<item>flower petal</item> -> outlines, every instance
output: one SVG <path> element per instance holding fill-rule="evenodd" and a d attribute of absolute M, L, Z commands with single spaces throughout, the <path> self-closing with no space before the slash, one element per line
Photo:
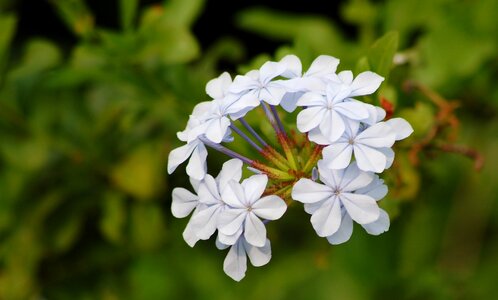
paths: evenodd
<path fill-rule="evenodd" d="M 373 198 L 377 201 L 381 200 L 383 198 L 387 195 L 388 191 L 388 190 L 387 186 L 383 183 L 385 182 L 379 178 L 376 174 L 374 179 L 371 183 L 364 187 L 356 190 L 355 193 L 360 194 L 364 194 Z"/>
<path fill-rule="evenodd" d="M 373 181 L 375 174 L 368 172 L 361 171 L 357 166 L 357 165 L 354 161 L 345 171 L 342 175 L 342 178 L 340 183 L 340 187 L 342 191 L 347 192 L 351 192 L 364 187 L 368 185 Z"/>
<path fill-rule="evenodd" d="M 195 143 L 188 143 L 184 145 L 174 149 L 169 153 L 168 160 L 168 164 L 167 168 L 168 170 L 168 174 L 172 174 L 178 166 L 182 163 L 187 160 L 197 146 L 197 143 L 193 142 Z"/>
<path fill-rule="evenodd" d="M 334 234 L 327 237 L 327 241 L 328 240 L 330 244 L 335 245 L 341 244 L 349 240 L 352 234 L 353 230 L 353 222 L 350 216 L 346 213 L 344 215 L 343 213 L 341 224 L 339 228 Z"/>
<path fill-rule="evenodd" d="M 183 188 L 174 188 L 172 194 L 172 201 L 171 210 L 173 215 L 177 218 L 183 218 L 189 215 L 195 208 L 199 202 L 199 198 L 198 196 Z"/>
<path fill-rule="evenodd" d="M 273 83 L 269 83 L 266 87 L 261 88 L 258 95 L 260 100 L 266 102 L 271 105 L 279 105 L 286 91 L 284 87 L 280 86 L 275 82 L 271 82 Z"/>
<path fill-rule="evenodd" d="M 378 173 L 382 172 L 385 169 L 387 162 L 386 156 L 378 150 L 365 145 L 359 144 L 354 144 L 354 154 L 357 162 L 358 168 L 364 171 L 370 171 Z"/>
<path fill-rule="evenodd" d="M 274 78 L 279 76 L 286 71 L 286 66 L 283 64 L 276 62 L 269 61 L 265 63 L 264 63 L 260 69 L 259 71 L 260 81 L 261 84 L 266 85 Z"/>
<path fill-rule="evenodd" d="M 341 201 L 344 207 L 353 220 L 360 224 L 367 224 L 372 222 L 378 219 L 380 212 L 380 210 L 376 202 L 373 198 L 366 195 L 347 193 L 342 192 L 340 196 Z"/>
<path fill-rule="evenodd" d="M 221 196 L 222 201 L 226 203 L 228 205 L 234 208 L 241 208 L 246 209 L 246 205 L 245 204 L 246 202 L 245 197 L 244 190 L 241 185 L 241 184 L 233 180 L 229 180 L 228 183 L 222 191 Z"/>
<path fill-rule="evenodd" d="M 275 195 L 270 195 L 262 198 L 255 202 L 252 206 L 252 211 L 259 217 L 263 219 L 270 220 L 274 220 L 278 219 L 286 212 L 287 206 L 283 200 L 279 197 Z"/>
<path fill-rule="evenodd" d="M 216 99 L 223 98 L 229 87 L 232 82 L 231 75 L 227 72 L 223 72 L 220 76 L 209 81 L 206 86 L 206 92 L 211 98 Z"/>
<path fill-rule="evenodd" d="M 204 145 L 200 141 L 197 146 L 194 150 L 187 165 L 186 170 L 187 174 L 197 180 L 202 180 L 206 174 L 207 170 L 206 160 L 208 153 Z"/>
<path fill-rule="evenodd" d="M 270 240 L 266 239 L 265 245 L 262 247 L 256 247 L 248 243 L 245 240 L 243 241 L 245 250 L 249 258 L 252 265 L 256 267 L 259 267 L 265 265 L 270 261 L 271 257 L 271 247 Z"/>
<path fill-rule="evenodd" d="M 280 103 L 281 107 L 286 111 L 290 113 L 294 111 L 296 108 L 298 99 L 300 99 L 304 93 L 305 92 L 288 92 L 284 94 Z"/>
<path fill-rule="evenodd" d="M 239 281 L 245 277 L 245 273 L 247 269 L 247 258 L 246 254 L 245 249 L 240 238 L 239 241 L 231 247 L 224 261 L 223 268 L 224 272 L 234 280 Z"/>
<path fill-rule="evenodd" d="M 344 70 L 346 71 L 341 71 L 341 72 L 337 74 L 339 79 L 343 82 L 342 83 L 349 85 L 353 82 L 353 75 L 352 71 L 348 70 Z"/>
<path fill-rule="evenodd" d="M 369 71 L 365 71 L 367 72 L 360 73 L 354 80 L 351 85 L 352 92 L 350 96 L 352 97 L 357 96 L 367 95 L 371 94 L 376 91 L 384 79 L 383 77 L 375 73 Z"/>
<path fill-rule="evenodd" d="M 221 170 L 216 179 L 220 192 L 223 191 L 226 186 L 230 180 L 239 181 L 240 181 L 242 174 L 242 168 L 243 164 L 241 160 L 239 159 L 230 159 L 230 160 L 224 163 Z"/>
<path fill-rule="evenodd" d="M 213 142 L 219 144 L 223 139 L 227 131 L 230 124 L 230 120 L 228 118 L 223 116 L 223 117 L 218 118 L 210 120 L 208 127 L 207 125 L 206 133 L 205 133 L 207 138 Z"/>
<path fill-rule="evenodd" d="M 369 114 L 368 110 L 363 103 L 355 101 L 346 101 L 335 104 L 334 105 L 334 110 L 350 119 L 355 120 L 361 120 L 367 118 L 368 118 Z"/>
<path fill-rule="evenodd" d="M 318 93 L 312 92 L 308 92 L 304 94 L 299 99 L 297 102 L 297 106 L 306 106 L 310 107 L 317 106 L 326 107 L 327 103 L 326 98 L 322 95 Z"/>
<path fill-rule="evenodd" d="M 295 55 L 286 55 L 286 56 L 282 58 L 279 62 L 279 64 L 283 65 L 285 67 L 285 71 L 280 75 L 286 78 L 293 78 L 300 77 L 302 73 L 302 65 L 300 59 Z"/>
<path fill-rule="evenodd" d="M 317 233 L 320 237 L 324 237 L 329 236 L 333 234 L 338 230 L 341 223 L 341 209 L 340 202 L 337 197 L 334 197 L 329 200 L 325 201 L 321 207 L 312 214 L 311 221 L 313 227 Z"/>
<path fill-rule="evenodd" d="M 203 240 L 206 240 L 210 238 L 212 234 L 216 231 L 218 223 L 218 217 L 221 211 L 222 211 L 222 207 L 218 205 L 213 205 L 199 211 L 196 215 L 192 216 L 190 221 L 195 229 L 197 237 Z"/>
<path fill-rule="evenodd" d="M 247 242 L 252 245 L 258 247 L 262 247 L 265 245 L 266 237 L 266 229 L 263 223 L 253 212 L 249 212 L 245 218 L 244 227 L 244 236 Z"/>
<path fill-rule="evenodd" d="M 335 72 L 340 61 L 336 58 L 331 56 L 325 55 L 320 55 L 314 60 L 304 76 L 318 76 L 322 77 L 331 74 L 335 73 Z"/>
<path fill-rule="evenodd" d="M 233 93 L 238 94 L 249 91 L 250 90 L 257 89 L 259 86 L 259 82 L 247 74 L 245 75 L 237 75 L 234 79 L 234 80 L 229 89 L 229 92 Z M 256 74 L 260 74 L 256 70 Z"/>
<path fill-rule="evenodd" d="M 297 116 L 297 126 L 300 132 L 307 132 L 320 125 L 325 115 L 326 111 L 323 107 L 310 107 L 301 111 Z"/>
<path fill-rule="evenodd" d="M 401 140 L 406 138 L 411 135 L 412 132 L 413 134 L 413 130 L 412 126 L 404 119 L 402 118 L 393 118 L 385 122 L 388 126 L 390 126 L 396 135 L 395 139 L 397 140 Z"/>
<path fill-rule="evenodd" d="M 246 205 L 251 205 L 259 199 L 263 193 L 265 189 L 268 182 L 268 178 L 267 175 L 262 174 L 260 175 L 254 175 L 244 180 L 241 184 L 244 190 Z"/>
<path fill-rule="evenodd" d="M 366 129 L 357 136 L 356 142 L 375 148 L 386 147 L 390 147 L 394 144 L 395 140 L 395 134 L 390 126 L 383 122 L 374 125 Z"/>
<path fill-rule="evenodd" d="M 318 127 L 316 127 L 308 132 L 308 139 L 311 141 L 320 145 L 328 145 L 331 143 L 328 138 L 323 135 Z"/>
<path fill-rule="evenodd" d="M 195 228 L 192 226 L 192 222 L 188 221 L 187 225 L 182 234 L 183 237 L 185 241 L 190 247 L 194 247 L 198 240 L 199 241 L 200 240 L 197 236 Z"/>
<path fill-rule="evenodd" d="M 327 110 L 322 119 L 319 127 L 323 135 L 331 141 L 333 142 L 338 140 L 343 134 L 345 130 L 345 124 L 343 119 L 341 115 L 334 110 Z"/>
<path fill-rule="evenodd" d="M 326 163 L 329 168 L 334 169 L 343 169 L 347 167 L 350 163 L 353 149 L 353 147 L 350 143 L 344 142 L 337 142 L 325 147 L 322 151 L 323 159 Z"/>
<path fill-rule="evenodd" d="M 234 245 L 239 239 L 243 232 L 243 227 L 241 226 L 235 233 L 231 235 L 227 235 L 219 231 L 218 230 L 218 235 L 217 237 L 222 244 L 229 245 Z"/>
<path fill-rule="evenodd" d="M 389 230 L 390 224 L 389 215 L 382 209 L 380 209 L 380 213 L 379 218 L 375 221 L 371 223 L 361 225 L 367 232 L 368 233 L 372 235 L 379 235 Z"/>
<path fill-rule="evenodd" d="M 305 178 L 301 178 L 297 183 L 295 183 L 292 189 L 292 198 L 297 201 L 304 203 L 313 203 L 330 198 L 332 195 L 332 189 L 325 185 L 317 183 L 309 179 Z"/>
<path fill-rule="evenodd" d="M 202 182 L 199 186 L 198 190 L 199 202 L 207 205 L 211 205 L 220 204 L 220 195 L 219 193 L 217 184 L 215 180 L 211 175 L 207 174 Z"/>
<path fill-rule="evenodd" d="M 228 235 L 232 235 L 236 233 L 242 226 L 246 217 L 247 213 L 247 209 L 238 209 L 228 208 L 221 212 L 218 217 L 217 224 L 218 230 L 224 234 Z"/>

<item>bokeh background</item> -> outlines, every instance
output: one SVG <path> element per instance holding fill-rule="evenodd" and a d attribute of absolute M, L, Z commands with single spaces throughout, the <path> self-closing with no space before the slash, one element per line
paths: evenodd
<path fill-rule="evenodd" d="M 0 299 L 440 299 L 495 299 L 498 291 L 498 114 L 498 0 L 432 0 L 266 1 L 140 0 L 0 0 Z M 183 129 L 194 104 L 208 99 L 203 90 L 207 81 L 226 70 L 234 75 L 260 66 L 266 59 L 278 59 L 289 53 L 297 54 L 307 66 L 319 54 L 333 55 L 341 59 L 340 69 L 373 70 L 388 78 L 378 93 L 367 100 L 378 105 L 383 98 L 395 105 L 394 115 L 407 118 L 416 130 L 412 137 L 397 147 L 397 164 L 384 175 L 391 191 L 381 204 L 393 218 L 390 231 L 378 237 L 370 236 L 358 227 L 348 243 L 334 247 L 316 235 L 299 204 L 292 207 L 283 219 L 268 226 L 274 255 L 267 267 L 249 269 L 246 278 L 237 284 L 221 271 L 225 252 L 216 250 L 213 240 L 198 243 L 195 248 L 189 248 L 180 236 L 188 220 L 173 219 L 170 212 L 171 190 L 177 186 L 188 187 L 188 179 L 182 167 L 169 177 L 166 172 L 167 153 L 180 145 L 174 134 Z M 215 175 L 225 157 L 211 151 L 208 164 Z M 254 117 L 251 123 L 265 133 L 269 130 Z"/>

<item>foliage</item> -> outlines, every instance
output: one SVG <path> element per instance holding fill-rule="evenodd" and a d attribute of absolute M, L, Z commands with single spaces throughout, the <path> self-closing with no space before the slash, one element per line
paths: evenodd
<path fill-rule="evenodd" d="M 183 127 L 193 106 L 204 98 L 204 84 L 219 73 L 220 61 L 239 64 L 245 49 L 241 41 L 222 37 L 209 48 L 203 50 L 191 30 L 205 3 L 201 0 L 172 0 L 142 8 L 136 0 L 119 0 L 120 30 L 100 28 L 84 0 L 51 0 L 51 4 L 78 40 L 69 50 L 62 43 L 31 36 L 22 46 L 15 43 L 17 13 L 0 12 L 0 299 L 230 299 L 234 298 L 309 299 L 336 298 L 359 299 L 394 297 L 410 299 L 491 298 L 495 289 L 494 276 L 498 269 L 497 208 L 498 185 L 496 179 L 498 86 L 494 83 L 498 70 L 498 27 L 494 26 L 498 2 L 493 0 L 469 1 L 443 0 L 376 1 L 350 0 L 341 6 L 341 18 L 357 31 L 355 37 L 347 36 L 337 21 L 322 16 L 286 13 L 259 7 L 240 11 L 235 22 L 241 28 L 283 44 L 275 53 L 265 54 L 237 67 L 242 71 L 259 66 L 268 56 L 278 59 L 291 52 L 309 64 L 319 53 L 341 57 L 341 67 L 360 71 L 371 69 L 389 78 L 376 96 L 365 101 L 394 104 L 394 113 L 411 121 L 416 134 L 400 146 L 398 161 L 386 178 L 392 188 L 388 198 L 380 204 L 395 216 L 390 231 L 377 239 L 361 233 L 345 245 L 333 247 L 314 236 L 311 227 L 295 222 L 308 217 L 299 210 L 292 210 L 271 233 L 275 256 L 265 269 L 250 269 L 246 280 L 236 285 L 221 272 L 222 255 L 209 246 L 191 249 L 180 238 L 185 221 L 169 220 L 170 186 L 188 186 L 186 175 L 165 176 L 166 153 L 177 145 L 173 136 Z M 472 157 L 479 168 L 482 154 L 487 160 L 479 174 L 461 154 Z M 210 155 L 209 167 L 220 167 L 215 155 Z M 9 6 L 9 1 L 0 1 L 0 10 Z M 258 119 L 249 120 L 258 127 Z"/>

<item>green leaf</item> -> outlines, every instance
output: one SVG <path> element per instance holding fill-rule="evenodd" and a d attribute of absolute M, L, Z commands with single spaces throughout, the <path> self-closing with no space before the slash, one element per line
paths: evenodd
<path fill-rule="evenodd" d="M 8 51 L 8 50 L 16 29 L 17 22 L 17 18 L 13 15 L 0 15 L 0 29 L 1 27 L 0 34 L 0 72 L 2 68 Z"/>
<path fill-rule="evenodd" d="M 129 30 L 131 27 L 133 23 L 136 13 L 138 6 L 138 0 L 120 0 L 120 11 L 121 25 L 125 30 Z"/>
<path fill-rule="evenodd" d="M 371 67 L 373 71 L 382 76 L 387 78 L 391 68 L 394 56 L 397 50 L 398 46 L 398 41 L 399 37 L 397 32 L 389 32 L 380 38 L 373 44 L 368 53 L 368 60 Z"/>

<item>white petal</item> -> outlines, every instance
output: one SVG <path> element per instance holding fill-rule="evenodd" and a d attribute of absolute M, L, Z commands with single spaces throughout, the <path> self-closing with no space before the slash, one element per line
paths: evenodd
<path fill-rule="evenodd" d="M 413 133 L 413 129 L 412 127 L 405 119 L 401 118 L 393 118 L 387 121 L 386 120 L 386 124 L 390 126 L 393 130 L 396 135 L 396 140 L 401 140 L 406 138 Z"/>
<path fill-rule="evenodd" d="M 208 205 L 220 204 L 220 195 L 219 193 L 217 184 L 215 180 L 211 175 L 207 174 L 202 182 L 199 186 L 198 190 L 199 202 Z"/>
<path fill-rule="evenodd" d="M 304 209 L 306 213 L 311 214 L 315 213 L 319 208 L 323 205 L 324 201 L 326 201 L 329 199 L 325 200 L 313 203 L 308 203 L 304 204 Z"/>
<path fill-rule="evenodd" d="M 206 93 L 211 97 L 214 99 L 218 99 L 224 97 L 225 94 L 229 87 L 232 82 L 230 74 L 226 72 L 224 72 L 218 77 L 209 81 L 206 86 Z"/>
<path fill-rule="evenodd" d="M 328 167 L 332 169 L 343 169 L 347 167 L 350 163 L 353 149 L 352 145 L 346 142 L 337 142 L 325 147 L 322 151 L 323 159 L 327 164 Z"/>
<path fill-rule="evenodd" d="M 320 181 L 321 181 L 326 185 L 328 186 L 331 191 L 339 187 L 342 178 L 342 174 L 345 173 L 341 170 L 333 170 L 328 167 L 326 162 L 322 159 L 317 162 L 320 177 Z"/>
<path fill-rule="evenodd" d="M 360 224 L 367 224 L 372 222 L 378 219 L 380 212 L 380 210 L 375 200 L 371 197 L 365 195 L 349 193 L 341 193 L 340 196 L 341 201 L 344 207 L 353 220 Z"/>
<path fill-rule="evenodd" d="M 199 241 L 200 240 L 197 236 L 195 228 L 193 227 L 191 222 L 189 221 L 187 224 L 186 228 L 184 230 L 182 235 L 185 241 L 190 247 L 194 247 L 198 240 Z"/>
<path fill-rule="evenodd" d="M 239 94 L 245 92 L 249 90 L 257 89 L 259 86 L 259 82 L 253 78 L 249 76 L 245 75 L 237 75 L 234 79 L 234 80 L 229 89 L 231 93 Z"/>
<path fill-rule="evenodd" d="M 284 66 L 285 66 L 285 71 L 280 75 L 286 78 L 291 78 L 300 77 L 302 72 L 302 65 L 300 59 L 295 55 L 287 55 L 278 62 Z"/>
<path fill-rule="evenodd" d="M 238 241 L 241 236 L 243 232 L 243 226 L 241 226 L 235 233 L 231 235 L 227 235 L 219 231 L 218 232 L 218 237 L 217 237 L 222 244 L 229 245 L 233 245 Z"/>
<path fill-rule="evenodd" d="M 300 132 L 307 132 L 316 127 L 319 126 L 323 119 L 327 110 L 322 107 L 310 107 L 301 111 L 297 116 L 297 126 Z"/>
<path fill-rule="evenodd" d="M 246 204 L 246 202 L 243 188 L 242 188 L 241 184 L 233 180 L 229 180 L 228 183 L 222 191 L 221 196 L 222 200 L 228 205 L 235 208 L 246 208 L 245 202 Z"/>
<path fill-rule="evenodd" d="M 386 156 L 381 152 L 376 149 L 370 147 L 365 145 L 359 144 L 354 144 L 354 154 L 359 168 L 364 171 L 370 171 L 378 173 L 382 172 L 385 169 L 387 161 Z"/>
<path fill-rule="evenodd" d="M 174 188 L 172 194 L 172 203 L 171 210 L 173 215 L 177 218 L 183 218 L 187 216 L 194 210 L 197 205 L 199 201 L 198 196 L 183 188 Z"/>
<path fill-rule="evenodd" d="M 202 180 L 206 174 L 207 170 L 206 160 L 208 153 L 204 145 L 199 142 L 198 146 L 194 150 L 187 165 L 186 170 L 187 174 L 191 177 L 198 180 Z"/>
<path fill-rule="evenodd" d="M 331 143 L 328 138 L 323 135 L 318 127 L 316 127 L 308 132 L 308 139 L 311 141 L 320 145 L 328 145 Z"/>
<path fill-rule="evenodd" d="M 263 193 L 266 187 L 268 181 L 268 177 L 263 174 L 261 175 L 254 175 L 244 180 L 241 184 L 244 190 L 245 198 L 247 202 L 246 205 L 252 205 L 255 201 L 259 199 Z"/>
<path fill-rule="evenodd" d="M 378 148 L 377 150 L 384 154 L 386 157 L 386 164 L 385 169 L 387 169 L 391 167 L 394 161 L 395 153 L 391 148 Z"/>
<path fill-rule="evenodd" d="M 353 79 L 353 73 L 349 70 L 344 70 L 346 71 L 341 71 L 341 72 L 337 74 L 340 80 L 345 84 L 349 85 L 352 83 Z"/>
<path fill-rule="evenodd" d="M 230 104 L 226 106 L 225 111 L 228 115 L 229 113 L 232 118 L 236 119 L 246 114 L 248 110 L 258 106 L 261 103 L 256 90 L 251 90 L 251 91 L 243 95 L 237 97 L 235 100 L 231 100 Z M 237 118 L 233 117 L 237 115 Z"/>
<path fill-rule="evenodd" d="M 215 241 L 216 248 L 219 250 L 223 250 L 228 248 L 229 247 L 231 246 L 228 244 L 224 244 L 224 243 L 220 241 L 219 236 L 220 235 L 218 235 Z"/>
<path fill-rule="evenodd" d="M 319 106 L 326 107 L 327 103 L 326 99 L 323 95 L 313 92 L 308 92 L 304 94 L 299 99 L 297 102 L 297 106 Z"/>
<path fill-rule="evenodd" d="M 253 213 L 250 211 L 245 219 L 244 226 L 244 236 L 247 242 L 252 245 L 258 247 L 262 247 L 265 245 L 266 237 L 266 230 L 265 226 L 261 220 Z"/>
<path fill-rule="evenodd" d="M 262 101 L 266 102 L 271 105 L 279 105 L 286 91 L 284 87 L 277 85 L 273 82 L 271 83 L 270 83 L 265 87 L 259 90 L 259 99 Z"/>
<path fill-rule="evenodd" d="M 375 174 L 370 172 L 366 172 L 362 171 L 358 168 L 356 163 L 352 163 L 345 171 L 342 175 L 342 179 L 340 185 L 342 191 L 347 192 L 351 192 L 361 188 L 365 187 L 371 183 L 374 179 Z"/>
<path fill-rule="evenodd" d="M 193 228 L 195 228 L 196 234 L 199 239 L 205 240 L 209 239 L 216 230 L 218 222 L 218 217 L 220 212 L 222 208 L 218 205 L 214 205 L 201 210 L 194 216 L 193 215 L 190 221 L 192 224 Z"/>
<path fill-rule="evenodd" d="M 247 258 L 244 247 L 240 238 L 237 243 L 231 247 L 224 261 L 223 268 L 224 272 L 234 280 L 239 281 L 245 277 L 245 273 L 247 269 Z"/>
<path fill-rule="evenodd" d="M 196 143 L 189 143 L 174 149 L 169 153 L 168 160 L 168 164 L 167 168 L 169 174 L 172 174 L 179 165 L 188 159 L 188 158 L 192 153 L 197 145 Z"/>
<path fill-rule="evenodd" d="M 374 106 L 370 104 L 362 102 L 364 106 L 368 111 L 368 117 L 364 119 L 361 120 L 362 122 L 371 126 L 379 122 L 385 118 L 386 114 L 385 110 L 380 107 Z M 353 99 L 352 101 L 358 101 Z"/>
<path fill-rule="evenodd" d="M 343 101 L 345 102 L 341 102 L 334 105 L 334 110 L 341 114 L 342 115 L 354 120 L 359 120 L 363 119 L 368 118 L 369 114 L 367 109 L 364 104 L 359 102 L 353 101 Z"/>
<path fill-rule="evenodd" d="M 377 201 L 381 200 L 383 198 L 387 195 L 388 191 L 388 189 L 383 180 L 379 179 L 378 175 L 375 175 L 376 178 L 368 185 L 362 188 L 358 189 L 357 189 L 355 193 L 360 194 L 364 194 L 369 196 L 373 198 Z"/>
<path fill-rule="evenodd" d="M 242 168 L 243 164 L 241 160 L 239 159 L 230 159 L 230 160 L 224 163 L 220 172 L 216 179 L 220 191 L 223 191 L 225 187 L 228 183 L 231 180 L 240 181 L 242 174 Z"/>
<path fill-rule="evenodd" d="M 356 142 L 375 148 L 386 147 L 390 147 L 394 144 L 395 140 L 395 134 L 389 125 L 383 122 L 374 125 L 366 129 L 357 136 Z"/>
<path fill-rule="evenodd" d="M 352 92 L 350 97 L 358 96 L 367 95 L 371 94 L 376 91 L 384 79 L 383 77 L 375 73 L 368 71 L 361 73 L 356 77 L 351 85 Z"/>
<path fill-rule="evenodd" d="M 262 247 L 256 247 L 248 243 L 245 240 L 243 241 L 244 247 L 248 257 L 249 257 L 250 261 L 253 266 L 258 267 L 265 265 L 270 261 L 271 257 L 271 245 L 269 239 L 266 239 L 265 245 Z"/>
<path fill-rule="evenodd" d="M 315 230 L 320 237 L 324 237 L 329 236 L 333 234 L 338 230 L 341 223 L 341 212 L 340 201 L 338 201 L 337 197 L 333 197 L 335 198 L 325 201 L 324 203 L 319 209 L 314 212 L 311 218 L 311 222 Z"/>
<path fill-rule="evenodd" d="M 206 137 L 213 142 L 219 144 L 223 139 L 227 131 L 230 124 L 230 120 L 226 117 L 220 117 L 222 118 L 212 119 L 209 123 L 209 125 L 206 130 Z"/>
<path fill-rule="evenodd" d="M 260 80 L 261 84 L 265 85 L 270 82 L 274 78 L 279 76 L 286 71 L 286 69 L 285 65 L 275 62 L 269 61 L 265 63 L 264 63 L 260 69 Z"/>
<path fill-rule="evenodd" d="M 334 110 L 327 110 L 327 113 L 323 117 L 319 127 L 323 135 L 333 142 L 338 140 L 343 134 L 345 130 L 345 124 L 343 118 Z"/>
<path fill-rule="evenodd" d="M 296 108 L 298 99 L 301 98 L 304 93 L 305 92 L 289 92 L 285 93 L 280 103 L 281 107 L 286 111 L 290 113 L 294 111 Z"/>
<path fill-rule="evenodd" d="M 321 55 L 315 59 L 312 63 L 310 67 L 305 74 L 305 76 L 325 76 L 330 74 L 335 73 L 335 72 L 340 61 L 336 58 L 331 56 L 323 55 Z"/>
<path fill-rule="evenodd" d="M 330 244 L 335 245 L 341 244 L 349 240 L 352 234 L 353 230 L 353 222 L 350 216 L 346 213 L 342 216 L 342 219 L 341 224 L 339 228 L 334 234 L 327 237 L 327 241 L 328 240 Z"/>
<path fill-rule="evenodd" d="M 362 226 L 369 234 L 374 235 L 379 235 L 389 230 L 390 224 L 389 215 L 382 209 L 380 209 L 380 214 L 378 219 L 372 223 L 364 224 Z"/>
<path fill-rule="evenodd" d="M 297 201 L 304 203 L 313 203 L 318 202 L 322 200 L 328 199 L 332 194 L 331 188 L 325 185 L 317 183 L 309 179 L 305 178 L 301 178 L 298 182 L 294 184 L 292 191 L 292 198 Z"/>
<path fill-rule="evenodd" d="M 194 108 L 192 112 L 192 116 L 197 117 L 199 117 L 209 112 L 212 106 L 212 101 L 205 101 L 197 104 Z"/>
<path fill-rule="evenodd" d="M 275 195 L 270 195 L 265 197 L 264 197 L 255 202 L 252 206 L 252 211 L 259 217 L 263 219 L 270 220 L 274 220 L 278 219 L 286 212 L 287 206 L 283 200 L 279 197 Z"/>
<path fill-rule="evenodd" d="M 247 214 L 247 209 L 233 209 L 229 208 L 221 212 L 218 217 L 217 224 L 218 230 L 224 234 L 229 235 L 233 235 L 242 227 Z"/>

